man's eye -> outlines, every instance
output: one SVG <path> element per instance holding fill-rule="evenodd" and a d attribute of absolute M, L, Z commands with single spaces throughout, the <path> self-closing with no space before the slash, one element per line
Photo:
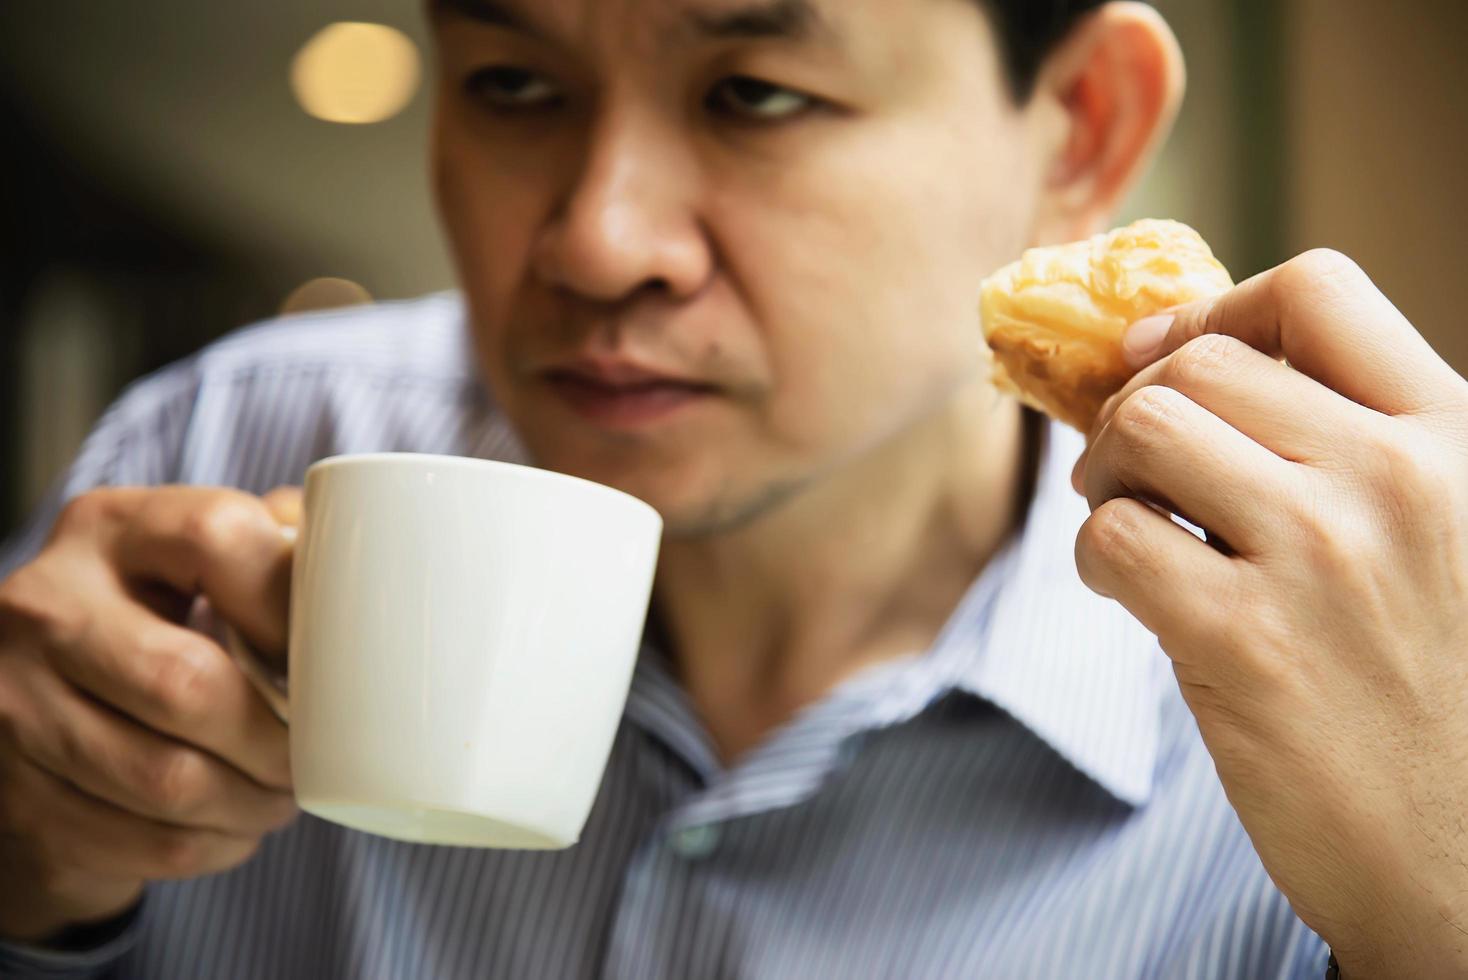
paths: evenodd
<path fill-rule="evenodd" d="M 756 121 L 778 121 L 794 117 L 812 108 L 816 101 L 810 96 L 748 76 L 733 76 L 718 83 L 708 96 L 708 105 L 714 110 Z"/>
<path fill-rule="evenodd" d="M 478 70 L 466 80 L 465 87 L 470 94 L 496 108 L 507 109 L 525 109 L 552 105 L 559 100 L 561 92 L 549 80 L 526 69 L 503 66 L 497 66 Z"/>

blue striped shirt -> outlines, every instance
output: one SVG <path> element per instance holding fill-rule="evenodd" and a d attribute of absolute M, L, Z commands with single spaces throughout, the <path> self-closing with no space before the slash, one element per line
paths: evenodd
<path fill-rule="evenodd" d="M 1052 426 L 1025 528 L 977 577 L 931 648 L 866 670 L 797 715 L 731 768 L 724 767 L 660 652 L 646 643 L 598 799 L 580 844 L 562 852 L 489 851 L 413 845 L 364 835 L 307 816 L 267 840 L 255 859 L 226 875 L 150 885 L 132 926 L 102 948 L 66 955 L 0 943 L 0 975 L 7 977 L 234 978 L 827 978 L 1321 978 L 1328 953 L 1271 882 L 1232 810 L 1157 643 L 1116 604 L 1091 594 L 1076 577 L 1071 548 L 1087 507 L 1067 484 L 1080 437 Z M 107 412 L 49 502 L 0 558 L 0 575 L 34 554 L 61 501 L 94 485 L 174 482 L 236 486 L 256 493 L 300 480 L 309 462 L 333 453 L 402 450 L 525 461 L 523 448 L 473 370 L 458 296 L 440 296 L 270 322 L 239 333 L 135 385 Z"/>

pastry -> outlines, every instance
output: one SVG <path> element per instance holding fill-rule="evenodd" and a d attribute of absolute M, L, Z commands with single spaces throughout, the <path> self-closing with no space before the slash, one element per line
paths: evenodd
<path fill-rule="evenodd" d="M 1177 221 L 1148 219 L 1076 243 L 1027 250 L 1019 260 L 995 272 L 982 283 L 981 325 L 994 359 L 993 382 L 1024 402 L 1086 433 L 1106 399 L 1126 384 L 1132 373 L 1124 361 L 1121 344 L 1124 331 L 1133 322 L 1172 307 L 1219 294 L 1234 286 L 1231 277 L 1196 231 Z"/>

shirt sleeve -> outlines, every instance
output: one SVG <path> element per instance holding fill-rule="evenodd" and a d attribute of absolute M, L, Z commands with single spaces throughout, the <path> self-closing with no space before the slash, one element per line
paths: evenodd
<path fill-rule="evenodd" d="M 188 424 L 194 386 L 185 364 L 167 369 L 130 387 L 106 412 L 84 442 L 75 460 L 20 530 L 0 550 L 0 581 L 34 558 L 44 544 L 60 510 L 68 500 L 89 489 L 102 486 L 162 484 L 176 480 L 183 437 Z M 0 940 L 0 978 L 7 980 L 87 980 L 103 976 L 134 946 L 138 938 L 140 918 L 135 908 L 89 947 L 60 950 Z"/>
<path fill-rule="evenodd" d="M 137 942 L 142 901 L 112 923 L 104 926 L 98 932 L 96 939 L 62 950 L 15 942 L 0 941 L 0 976 L 8 980 L 91 980 L 103 977 Z"/>

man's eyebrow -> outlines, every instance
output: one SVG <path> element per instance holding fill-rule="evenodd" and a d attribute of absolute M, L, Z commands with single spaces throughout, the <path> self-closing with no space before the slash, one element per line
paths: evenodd
<path fill-rule="evenodd" d="M 809 0 L 766 0 L 739 8 L 720 12 L 695 12 L 688 15 L 689 26 L 694 33 L 708 39 L 779 39 L 801 41 L 833 36 L 834 32 L 817 7 Z"/>
<path fill-rule="evenodd" d="M 543 33 L 521 13 L 498 0 L 428 0 L 430 18 L 447 14 L 459 16 L 486 25 L 495 26 L 538 37 Z"/>
<path fill-rule="evenodd" d="M 743 7 L 717 12 L 700 11 L 688 13 L 685 26 L 693 33 L 708 40 L 770 39 L 799 41 L 834 38 L 835 32 L 812 0 L 759 0 Z M 544 37 L 544 32 L 519 11 L 501 0 L 428 0 L 430 18 L 443 15 L 459 16 L 483 24 L 500 27 L 537 37 Z"/>

